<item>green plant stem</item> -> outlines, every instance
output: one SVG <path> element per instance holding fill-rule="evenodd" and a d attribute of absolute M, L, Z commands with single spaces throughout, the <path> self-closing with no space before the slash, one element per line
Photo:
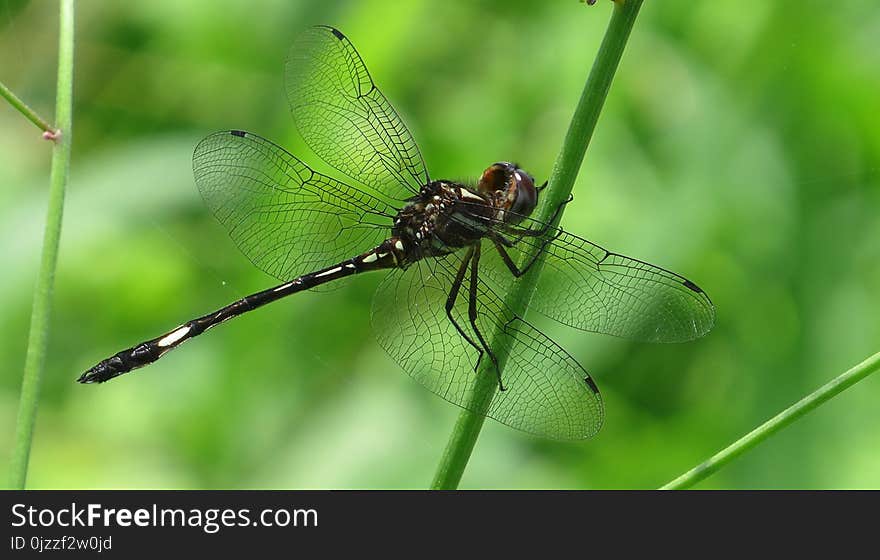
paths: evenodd
<path fill-rule="evenodd" d="M 880 368 L 880 352 L 878 352 L 781 412 L 726 448 L 672 481 L 661 487 L 661 490 L 686 489 L 711 475 L 730 462 L 777 432 L 788 426 L 806 414 L 866 377 Z"/>
<path fill-rule="evenodd" d="M 58 73 L 56 100 L 56 121 L 62 133 L 53 146 L 47 214 L 40 267 L 35 291 L 17 422 L 15 444 L 10 471 L 10 488 L 23 489 L 26 482 L 33 430 L 37 407 L 41 374 L 45 363 L 55 270 L 56 266 L 66 185 L 68 179 L 72 132 L 73 55 L 74 47 L 74 0 L 60 0 Z"/>
<path fill-rule="evenodd" d="M 614 10 L 605 35 L 568 129 L 562 149 L 556 161 L 548 186 L 541 194 L 547 201 L 541 205 L 543 210 L 536 218 L 548 221 L 554 212 L 569 196 L 631 30 L 643 0 L 614 1 Z M 484 360 L 477 374 L 469 405 L 460 414 L 443 454 L 432 484 L 432 489 L 453 489 L 457 487 L 480 433 L 485 417 L 497 388 L 497 379 L 490 360 Z M 514 313 L 522 316 L 534 290 L 543 264 L 543 259 L 539 259 L 530 271 L 514 287 L 507 295 L 505 302 Z M 502 370 L 507 358 L 506 352 L 496 352 L 499 366 Z M 505 349 L 507 345 L 490 344 L 495 348 Z M 506 335 L 496 332 L 495 337 Z M 559 220 L 561 214 L 557 216 L 554 226 Z"/>
<path fill-rule="evenodd" d="M 56 130 L 46 121 L 42 118 L 19 98 L 4 84 L 0 81 L 0 95 L 4 98 L 17 110 L 43 131 L 51 134 L 55 134 Z"/>

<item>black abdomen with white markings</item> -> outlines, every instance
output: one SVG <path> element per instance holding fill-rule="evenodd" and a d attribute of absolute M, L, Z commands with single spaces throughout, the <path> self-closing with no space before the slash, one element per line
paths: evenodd
<path fill-rule="evenodd" d="M 80 376 L 79 383 L 101 383 L 128 372 L 155 362 L 165 354 L 213 327 L 242 314 L 292 294 L 324 284 L 328 282 L 365 271 L 396 267 L 401 255 L 401 244 L 395 239 L 389 239 L 379 247 L 331 267 L 298 277 L 275 287 L 245 297 L 217 311 L 189 321 L 158 337 L 117 353 L 94 366 Z"/>

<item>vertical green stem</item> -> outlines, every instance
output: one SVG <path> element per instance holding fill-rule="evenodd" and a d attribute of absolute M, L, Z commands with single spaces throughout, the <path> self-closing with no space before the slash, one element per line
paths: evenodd
<path fill-rule="evenodd" d="M 35 292 L 17 422 L 15 444 L 10 471 L 10 488 L 23 489 L 26 483 L 29 457 L 39 394 L 40 379 L 45 360 L 55 271 L 60 235 L 65 190 L 68 176 L 72 135 L 73 54 L 74 48 L 74 0 L 60 0 L 58 75 L 56 101 L 56 123 L 61 133 L 53 147 L 47 215 L 41 260 Z"/>
<path fill-rule="evenodd" d="M 541 220 L 549 220 L 553 212 L 570 194 L 609 89 L 640 7 L 643 0 L 616 0 L 609 25 L 573 116 L 560 153 L 557 159 L 547 188 L 541 194 L 548 199 L 542 206 L 544 213 L 535 217 Z M 439 465 L 432 484 L 432 489 L 453 489 L 457 487 L 475 445 L 484 421 L 484 414 L 488 409 L 497 388 L 496 377 L 489 360 L 485 360 L 477 374 L 471 400 L 467 408 L 460 413 Z M 507 296 L 506 303 L 515 313 L 522 315 L 535 288 L 543 263 L 541 258 Z M 507 357 L 504 353 L 498 352 L 497 358 L 502 369 Z M 492 344 L 496 349 L 506 346 Z"/>
<path fill-rule="evenodd" d="M 851 369 L 840 375 L 775 416 L 718 453 L 672 481 L 661 487 L 661 490 L 678 489 L 686 489 L 709 476 L 736 458 L 830 399 L 869 375 L 880 369 L 880 353 L 876 353 Z"/>

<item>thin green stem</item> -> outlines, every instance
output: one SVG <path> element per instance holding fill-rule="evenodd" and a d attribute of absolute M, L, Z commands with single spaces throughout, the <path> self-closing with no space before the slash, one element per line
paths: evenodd
<path fill-rule="evenodd" d="M 53 135 L 57 132 L 53 127 L 20 99 L 4 84 L 0 81 L 0 95 L 4 98 L 17 110 L 43 131 Z"/>
<path fill-rule="evenodd" d="M 53 147 L 47 215 L 41 260 L 34 296 L 30 328 L 17 422 L 15 443 L 10 471 L 10 488 L 23 489 L 26 483 L 30 451 L 39 393 L 40 380 L 45 361 L 55 272 L 62 219 L 64 198 L 69 169 L 72 133 L 73 56 L 74 50 L 74 0 L 60 0 L 58 73 L 56 100 L 56 121 L 63 135 L 57 139 Z"/>
<path fill-rule="evenodd" d="M 672 481 L 661 487 L 661 490 L 686 489 L 711 475 L 730 462 L 777 432 L 788 426 L 806 414 L 866 377 L 880 368 L 880 352 L 878 352 L 781 412 L 726 448 Z"/>
<path fill-rule="evenodd" d="M 568 129 L 562 149 L 556 161 L 548 186 L 541 194 L 548 200 L 541 207 L 545 210 L 536 218 L 548 221 L 554 211 L 570 194 L 633 25 L 643 0 L 619 0 L 614 3 L 614 10 L 605 35 Z M 480 433 L 485 417 L 498 386 L 497 379 L 490 360 L 483 360 L 477 375 L 467 408 L 460 413 L 444 452 L 432 483 L 432 489 L 456 489 L 459 483 Z M 522 316 L 534 290 L 543 264 L 540 257 L 528 274 L 523 277 L 507 295 L 505 302 L 514 313 Z M 506 345 L 492 343 L 491 347 L 500 349 L 495 355 L 502 370 L 507 359 Z M 497 332 L 493 340 L 506 334 Z M 562 213 L 556 219 L 557 224 Z"/>

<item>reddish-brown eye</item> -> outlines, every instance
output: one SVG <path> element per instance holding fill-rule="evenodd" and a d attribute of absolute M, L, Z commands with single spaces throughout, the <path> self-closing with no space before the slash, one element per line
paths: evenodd
<path fill-rule="evenodd" d="M 513 174 L 513 182 L 515 186 L 515 198 L 510 209 L 513 212 L 522 216 L 528 216 L 535 208 L 537 204 L 537 191 L 532 178 L 529 174 L 522 170 L 517 168 Z"/>
<path fill-rule="evenodd" d="M 489 194 L 506 188 L 508 169 L 511 165 L 504 162 L 500 162 L 492 165 L 483 172 L 478 185 L 478 192 Z"/>

